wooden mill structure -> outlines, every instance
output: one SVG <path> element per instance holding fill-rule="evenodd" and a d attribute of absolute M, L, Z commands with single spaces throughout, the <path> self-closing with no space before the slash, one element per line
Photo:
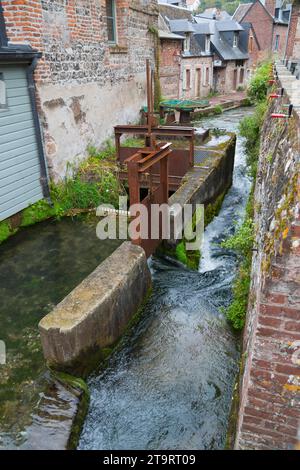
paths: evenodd
<path fill-rule="evenodd" d="M 144 248 L 147 256 L 151 255 L 160 243 L 161 239 L 151 239 L 151 204 L 168 204 L 169 191 L 177 191 L 186 172 L 194 166 L 194 128 L 178 126 L 157 126 L 154 111 L 154 73 L 150 66 L 149 60 L 147 60 L 146 68 L 147 76 L 147 123 L 143 125 L 120 125 L 115 127 L 115 138 L 118 162 L 127 165 L 127 172 L 121 172 L 121 179 L 128 179 L 130 205 L 141 203 L 148 209 L 148 225 L 149 235 L 147 240 L 141 239 L 133 241 Z M 124 133 L 145 138 L 145 145 L 143 148 L 121 147 L 121 137 Z M 177 139 L 187 139 L 189 149 L 172 149 L 172 143 L 161 141 L 169 137 Z M 148 189 L 148 195 L 141 200 L 141 189 Z"/>

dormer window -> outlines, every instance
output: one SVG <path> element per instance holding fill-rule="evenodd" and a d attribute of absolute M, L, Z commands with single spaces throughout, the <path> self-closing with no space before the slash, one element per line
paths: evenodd
<path fill-rule="evenodd" d="M 186 34 L 185 36 L 184 45 L 184 52 L 186 53 L 190 52 L 190 34 Z"/>
<path fill-rule="evenodd" d="M 236 32 L 234 32 L 233 43 L 233 47 L 238 47 L 238 33 Z"/>
<path fill-rule="evenodd" d="M 210 53 L 210 35 L 206 35 L 205 40 L 205 53 L 208 54 Z"/>

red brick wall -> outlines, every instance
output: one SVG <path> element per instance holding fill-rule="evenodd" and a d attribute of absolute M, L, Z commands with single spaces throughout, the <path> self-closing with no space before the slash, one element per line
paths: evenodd
<path fill-rule="evenodd" d="M 152 0 L 146 5 L 139 0 L 117 2 L 117 47 L 108 46 L 107 37 L 105 0 L 71 0 L 67 2 L 63 0 L 15 0 L 7 1 L 2 1 L 7 33 L 9 40 L 14 43 L 26 43 L 44 53 L 43 58 L 40 62 L 36 74 L 36 80 L 49 83 L 74 80 L 84 82 L 96 80 L 115 79 L 124 79 L 144 68 L 144 60 L 151 43 L 151 34 L 143 34 L 152 23 L 156 24 L 157 16 L 155 12 L 156 2 Z M 132 41 L 127 41 L 130 35 Z M 106 69 L 110 65 L 110 72 Z"/>
<path fill-rule="evenodd" d="M 275 10 L 276 0 L 265 0 L 265 7 L 269 12 L 272 16 L 275 16 Z"/>
<path fill-rule="evenodd" d="M 248 64 L 250 68 L 255 67 L 256 67 L 258 63 L 261 59 L 261 53 L 256 39 L 254 33 L 253 29 L 251 28 L 249 32 L 248 47 L 249 60 L 249 64 Z M 252 51 L 250 45 L 250 40 L 251 36 L 253 38 L 252 43 Z"/>
<path fill-rule="evenodd" d="M 272 48 L 273 26 L 273 19 L 263 7 L 260 2 L 256 2 L 245 16 L 243 19 L 243 22 L 248 22 L 252 23 L 253 28 L 257 37 L 260 47 L 261 51 L 263 51 L 265 56 L 266 56 L 271 52 Z"/>
<path fill-rule="evenodd" d="M 288 26 L 285 26 L 277 24 L 278 25 L 274 25 L 273 44 L 273 51 L 278 54 L 279 58 L 283 58 L 284 54 L 285 54 L 286 42 L 288 30 Z M 276 36 L 279 35 L 279 48 L 276 52 L 275 50 L 275 46 Z"/>
<path fill-rule="evenodd" d="M 114 125 L 138 120 L 141 106 L 145 104 L 145 66 L 147 57 L 154 63 L 156 38 L 155 31 L 158 25 L 158 9 L 156 0 L 117 0 L 117 43 L 113 45 L 108 43 L 106 16 L 106 0 L 2 0 L 7 33 L 10 42 L 29 44 L 43 54 L 35 73 L 41 122 L 43 127 L 45 148 L 50 175 L 56 179 L 64 175 L 68 164 L 80 161 L 85 157 L 88 145 L 101 146 L 104 140 L 112 135 Z"/>
<path fill-rule="evenodd" d="M 182 48 L 182 41 L 178 40 L 170 40 L 162 39 L 161 42 L 160 72 L 161 85 L 161 89 L 163 97 L 172 98 L 179 98 L 180 69 L 180 59 Z"/>
<path fill-rule="evenodd" d="M 297 444 L 300 421 L 300 267 L 300 180 L 299 167 L 294 162 L 299 151 L 300 121 L 295 112 L 293 116 L 288 122 L 271 120 L 270 115 L 266 118 L 263 131 L 257 182 L 255 192 L 255 219 L 256 233 L 255 246 L 258 251 L 254 254 L 252 270 L 252 280 L 247 321 L 244 337 L 244 371 L 240 399 L 240 408 L 236 446 L 240 449 L 291 449 Z M 282 103 L 273 103 L 270 112 L 279 112 L 282 108 Z"/>
<path fill-rule="evenodd" d="M 300 56 L 300 6 L 299 2 L 295 2 L 295 5 L 293 5 L 288 40 L 286 57 L 288 58 L 292 57 L 299 58 Z"/>

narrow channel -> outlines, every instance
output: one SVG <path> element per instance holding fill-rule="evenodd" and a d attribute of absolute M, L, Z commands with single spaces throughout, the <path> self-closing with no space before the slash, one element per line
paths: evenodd
<path fill-rule="evenodd" d="M 247 175 L 243 140 L 238 134 L 233 184 L 226 196 L 219 214 L 206 229 L 201 261 L 198 272 L 189 270 L 167 259 L 153 257 L 150 262 L 153 280 L 153 292 L 144 309 L 141 320 L 124 342 L 124 347 L 112 356 L 108 366 L 104 371 L 93 374 L 88 381 L 91 393 L 90 409 L 80 438 L 79 449 L 156 449 L 160 450 L 175 449 L 224 449 L 232 394 L 239 361 L 239 340 L 225 319 L 222 310 L 231 301 L 231 289 L 237 262 L 235 254 L 220 247 L 220 242 L 232 234 L 243 216 L 251 185 L 251 181 Z M 224 129 L 238 133 L 238 124 L 244 116 L 251 113 L 252 109 L 240 109 L 227 112 L 220 116 L 206 119 L 199 126 Z"/>

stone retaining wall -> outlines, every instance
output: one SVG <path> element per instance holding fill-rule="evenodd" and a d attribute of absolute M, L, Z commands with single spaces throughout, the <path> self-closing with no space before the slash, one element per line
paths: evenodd
<path fill-rule="evenodd" d="M 236 449 L 291 449 L 295 447 L 299 438 L 298 434 L 300 414 L 300 228 L 300 174 L 299 170 L 300 128 L 298 109 L 294 111 L 291 119 L 271 119 L 271 112 L 288 112 L 282 105 L 290 103 L 290 96 L 286 95 L 283 99 L 277 100 L 272 104 L 264 124 L 261 141 L 261 151 L 255 193 L 255 218 L 256 236 L 252 272 L 252 281 L 246 327 L 244 335 L 244 371 L 241 389 L 240 405 L 236 444 Z M 287 81 L 283 78 L 280 84 L 290 91 Z M 292 103 L 296 102 L 296 97 L 293 93 Z"/>
<path fill-rule="evenodd" d="M 113 345 L 122 336 L 130 320 L 137 312 L 149 290 L 151 283 L 151 277 L 144 251 L 130 242 L 124 242 L 116 251 L 101 264 L 50 313 L 41 320 L 39 327 L 44 354 L 47 361 L 50 366 L 64 370 L 82 370 L 82 363 L 93 360 L 102 349 Z"/>

